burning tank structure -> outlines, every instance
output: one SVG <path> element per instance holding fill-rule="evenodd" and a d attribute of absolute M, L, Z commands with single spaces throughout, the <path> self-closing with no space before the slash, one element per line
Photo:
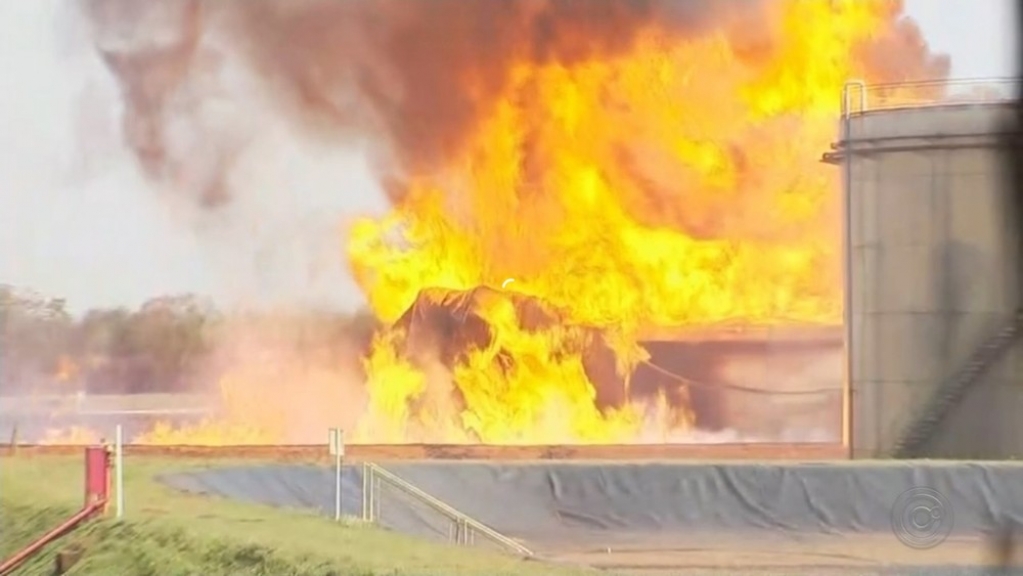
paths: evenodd
<path fill-rule="evenodd" d="M 625 378 L 615 373 L 615 351 L 603 342 L 598 328 L 584 351 L 585 369 L 601 408 L 660 393 L 677 402 L 688 401 L 699 431 L 731 432 L 730 441 L 844 442 L 859 457 L 1018 457 L 1021 448 L 1020 335 L 1023 331 L 1020 297 L 1020 232 L 1013 216 L 1011 166 L 1020 133 L 1013 99 L 1020 82 L 949 83 L 941 82 L 873 86 L 853 83 L 846 87 L 840 137 L 823 158 L 842 178 L 846 259 L 845 319 L 844 326 L 757 326 L 692 329 L 649 328 L 639 338 L 650 357 Z M 522 327 L 540 326 L 558 319 L 542 302 L 510 292 L 482 288 L 468 292 L 424 291 L 399 322 L 408 328 L 407 344 L 411 351 L 427 342 L 439 343 L 447 363 L 490 336 L 477 311 L 482 299 L 503 298 L 513 303 Z"/>
<path fill-rule="evenodd" d="M 841 434 L 843 340 L 840 326 L 728 327 L 713 330 L 671 329 L 644 330 L 640 344 L 649 356 L 624 377 L 615 369 L 620 359 L 601 328 L 580 326 L 589 337 L 580 341 L 579 348 L 568 352 L 581 354 L 585 374 L 593 386 L 596 406 L 603 410 L 620 407 L 630 400 L 651 400 L 661 394 L 672 405 L 689 405 L 699 434 L 724 441 L 839 442 Z M 487 347 L 493 337 L 487 322 L 481 315 L 481 308 L 497 300 L 512 304 L 520 327 L 527 332 L 565 323 L 555 310 L 539 299 L 510 291 L 483 287 L 468 291 L 424 290 L 396 324 L 405 336 L 404 351 L 414 364 L 429 355 L 451 368 L 469 349 Z"/>

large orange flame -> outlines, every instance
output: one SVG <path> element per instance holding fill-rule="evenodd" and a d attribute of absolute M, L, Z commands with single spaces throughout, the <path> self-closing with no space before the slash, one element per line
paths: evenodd
<path fill-rule="evenodd" d="M 891 80 L 870 66 L 870 48 L 893 33 L 900 7 L 897 3 L 871 0 L 827 1 L 786 0 L 771 3 L 753 32 L 732 20 L 701 36 L 675 37 L 652 23 L 626 53 L 569 64 L 516 62 L 491 114 L 473 129 L 461 149 L 439 168 L 412 174 L 405 193 L 387 218 L 362 220 L 353 227 L 348 252 L 353 269 L 373 308 L 384 320 L 395 321 L 425 288 L 471 289 L 478 286 L 502 286 L 544 300 L 563 312 L 566 323 L 611 328 L 619 335 L 620 351 L 633 347 L 643 327 L 716 324 L 839 323 L 841 311 L 836 174 L 816 161 L 835 136 L 842 85 L 848 79 Z M 409 413 L 409 405 L 429 390 L 429 374 L 403 360 L 392 336 L 381 338 L 368 364 L 372 426 L 378 434 L 407 435 L 410 421 L 428 422 L 438 440 L 474 438 L 487 442 L 528 441 L 606 441 L 636 436 L 642 419 L 637 410 L 599 412 L 579 354 L 563 354 L 562 331 L 524 331 L 500 304 L 482 312 L 494 335 L 489 348 L 471 351 L 448 376 L 465 403 L 441 413 Z M 495 348 L 512 355 L 515 370 L 495 370 Z M 473 92 L 472 76 L 454 90 Z"/>
<path fill-rule="evenodd" d="M 254 12 L 232 22 L 255 29 L 248 41 L 257 69 L 273 71 L 279 83 L 292 84 L 291 101 L 317 122 L 382 129 L 394 160 L 388 175 L 393 211 L 382 217 L 357 221 L 346 244 L 350 266 L 374 311 L 387 323 L 397 322 L 427 289 L 464 291 L 492 287 L 474 302 L 474 314 L 486 324 L 488 337 L 469 346 L 454 362 L 408 353 L 406 325 L 380 333 L 365 364 L 367 395 L 356 441 L 602 442 L 658 438 L 694 423 L 683 389 L 669 408 L 663 396 L 644 406 L 630 401 L 611 409 L 599 406 L 584 358 L 596 335 L 615 351 L 615 369 L 624 381 L 646 354 L 638 340 L 644 329 L 729 323 L 772 325 L 793 323 L 838 324 L 841 315 L 837 176 L 817 159 L 835 137 L 843 82 L 853 77 L 876 83 L 943 77 L 948 61 L 931 55 L 897 0 L 770 0 L 745 4 L 547 0 L 412 3 L 383 1 L 371 3 L 241 4 Z M 247 367 L 223 380 L 226 401 L 250 396 L 254 377 L 260 401 L 228 420 L 177 431 L 164 427 L 143 438 L 150 442 L 281 440 L 288 404 L 267 401 L 287 377 L 254 376 Z M 561 322 L 541 329 L 525 327 L 514 303 L 525 298 L 555 310 Z M 669 25 L 660 8 L 670 5 L 683 12 L 705 10 L 697 25 Z M 352 80 L 370 106 L 366 114 L 346 90 Z M 325 25 L 332 16 L 351 27 L 342 35 Z M 140 82 L 127 66 L 118 72 L 127 83 Z M 143 114 L 154 106 L 137 106 L 131 114 Z"/>

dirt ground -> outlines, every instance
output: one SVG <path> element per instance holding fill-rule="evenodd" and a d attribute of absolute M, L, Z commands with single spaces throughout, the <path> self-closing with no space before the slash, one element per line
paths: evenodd
<path fill-rule="evenodd" d="M 506 446 L 484 445 L 427 445 L 415 444 L 401 445 L 359 444 L 346 446 L 346 460 L 350 462 L 367 461 L 381 462 L 403 460 L 499 460 L 510 461 L 533 460 L 683 460 L 810 461 L 845 460 L 848 452 L 841 446 L 829 444 L 765 444 L 590 445 Z M 199 458 L 263 459 L 285 461 L 313 461 L 330 459 L 326 445 L 298 446 L 171 446 L 125 445 L 125 456 L 145 456 Z M 81 453 L 83 446 L 55 445 L 1 445 L 0 455 L 56 455 Z"/>
<path fill-rule="evenodd" d="M 700 571 L 739 574 L 747 572 L 766 574 L 785 573 L 848 573 L 863 574 L 898 573 L 900 569 L 909 571 L 939 567 L 950 570 L 990 567 L 997 560 L 987 542 L 977 539 L 950 539 L 930 549 L 920 550 L 905 546 L 891 533 L 866 535 L 815 537 L 792 541 L 764 541 L 757 539 L 742 540 L 733 535 L 725 535 L 713 542 L 654 543 L 630 549 L 592 550 L 548 554 L 547 558 L 560 563 L 584 564 L 623 574 L 635 575 L 681 573 Z"/>

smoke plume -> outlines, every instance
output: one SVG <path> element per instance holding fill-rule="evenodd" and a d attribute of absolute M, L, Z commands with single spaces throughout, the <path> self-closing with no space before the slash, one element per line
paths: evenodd
<path fill-rule="evenodd" d="M 557 61 L 566 65 L 596 57 L 607 57 L 629 47 L 637 32 L 652 24 L 676 34 L 695 34 L 712 22 L 719 30 L 725 22 L 744 23 L 755 22 L 760 0 L 674 2 L 654 0 L 483 0 L 467 2 L 461 0 L 345 2 L 318 0 L 204 2 L 200 0 L 168 0 L 153 4 L 129 0 L 87 0 L 86 9 L 94 28 L 95 45 L 122 86 L 126 102 L 124 136 L 150 176 L 190 186 L 203 206 L 218 206 L 231 196 L 226 175 L 246 140 L 240 130 L 208 125 L 183 146 L 182 119 L 197 116 L 217 95 L 216 62 L 223 51 L 239 52 L 266 82 L 256 88 L 273 98 L 278 111 L 310 133 L 328 138 L 349 137 L 366 141 L 373 147 L 382 176 L 399 177 L 403 172 L 428 170 L 458 147 L 463 136 L 489 110 L 517 64 Z M 204 166 L 208 173 L 195 177 L 196 166 Z"/>

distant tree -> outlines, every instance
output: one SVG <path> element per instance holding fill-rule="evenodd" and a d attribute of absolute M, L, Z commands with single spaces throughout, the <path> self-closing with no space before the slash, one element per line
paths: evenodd
<path fill-rule="evenodd" d="M 378 327 L 375 315 L 365 310 L 349 313 L 320 311 L 282 312 L 251 312 L 234 316 L 230 324 L 209 300 L 190 294 L 163 296 L 149 300 L 136 310 L 122 308 L 92 309 L 76 319 L 67 311 L 64 300 L 48 298 L 0 284 L 0 394 L 39 390 L 71 380 L 90 393 L 119 393 L 181 391 L 195 385 L 211 366 L 212 353 L 230 329 L 251 331 L 262 339 L 271 338 L 267 345 L 302 351 L 306 358 L 329 362 L 342 350 L 367 349 L 373 333 Z"/>
<path fill-rule="evenodd" d="M 211 303 L 193 295 L 179 295 L 153 299 L 143 304 L 139 311 L 129 317 L 119 345 L 121 354 L 135 360 L 145 374 L 144 381 L 132 383 L 133 391 L 154 390 L 174 390 L 186 385 L 185 379 L 194 374 L 199 364 L 210 352 L 219 315 Z"/>
<path fill-rule="evenodd" d="M 0 289 L 0 379 L 0 393 L 20 388 L 26 385 L 34 385 L 59 371 L 74 328 L 74 321 L 66 310 L 64 301 L 59 299 L 48 299 L 30 292 L 20 291 L 10 286 L 2 285 Z"/>

